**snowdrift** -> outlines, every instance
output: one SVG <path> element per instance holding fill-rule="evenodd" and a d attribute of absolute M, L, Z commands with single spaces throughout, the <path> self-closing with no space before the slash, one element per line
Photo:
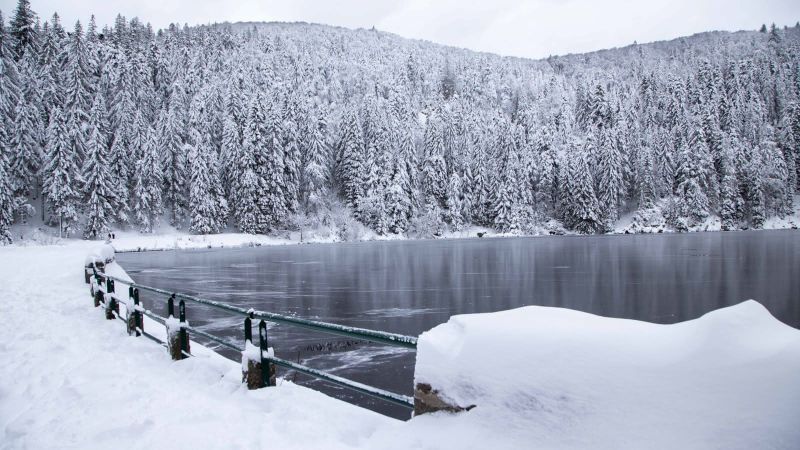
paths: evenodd
<path fill-rule="evenodd" d="M 607 318 L 566 309 L 534 306 L 488 314 L 460 315 L 420 336 L 414 382 L 430 384 L 443 398 L 460 406 L 478 405 L 470 411 L 454 415 L 438 425 L 468 430 L 479 436 L 481 430 L 503 429 L 507 445 L 525 447 L 665 448 L 800 448 L 800 332 L 778 321 L 761 305 L 753 300 L 712 312 L 698 319 L 671 325 L 660 325 L 637 321 Z"/>

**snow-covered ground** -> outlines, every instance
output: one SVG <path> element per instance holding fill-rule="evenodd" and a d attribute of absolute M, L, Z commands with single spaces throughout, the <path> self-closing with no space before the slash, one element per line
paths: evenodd
<path fill-rule="evenodd" d="M 796 425 L 800 412 L 800 332 L 775 322 L 758 304 L 746 303 L 685 324 L 665 326 L 591 316 L 566 310 L 534 308 L 487 315 L 458 317 L 422 336 L 417 377 L 451 393 L 457 400 L 477 403 L 478 407 L 463 414 L 436 413 L 402 423 L 279 379 L 278 387 L 248 392 L 240 383 L 240 365 L 192 347 L 198 357 L 172 363 L 164 349 L 144 338 L 129 337 L 120 321 L 106 321 L 101 311 L 94 308 L 80 269 L 88 252 L 98 244 L 73 240 L 64 245 L 0 248 L 0 448 L 315 448 L 424 449 L 589 448 L 799 448 L 800 432 Z"/>

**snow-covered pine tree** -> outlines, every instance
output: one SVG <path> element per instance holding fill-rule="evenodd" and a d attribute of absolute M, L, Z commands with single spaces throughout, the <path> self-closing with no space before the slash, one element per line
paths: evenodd
<path fill-rule="evenodd" d="M 506 176 L 498 185 L 498 190 L 495 195 L 493 216 L 494 218 L 493 225 L 496 230 L 503 232 L 516 231 L 519 227 L 518 219 L 514 211 L 513 192 L 515 188 L 513 185 L 514 181 L 513 176 Z"/>
<path fill-rule="evenodd" d="M 429 119 L 425 132 L 422 167 L 422 182 L 423 192 L 426 198 L 433 198 L 441 208 L 445 206 L 447 198 L 447 168 L 443 157 L 444 149 L 441 125 L 440 121 L 433 117 Z"/>
<path fill-rule="evenodd" d="M 136 221 L 140 227 L 140 231 L 144 233 L 151 233 L 158 224 L 159 219 L 163 211 L 162 190 L 163 176 L 160 149 L 156 132 L 152 127 L 145 131 L 145 143 L 142 150 L 142 157 L 138 161 L 136 165 L 135 182 L 133 194 L 133 211 Z"/>
<path fill-rule="evenodd" d="M 0 244 L 10 244 L 12 240 L 10 227 L 13 222 L 16 205 L 11 170 L 11 137 L 9 133 L 14 117 L 13 104 L 19 100 L 18 80 L 16 76 L 16 69 L 12 60 L 10 48 L 4 27 L 4 21 L 0 13 Z"/>
<path fill-rule="evenodd" d="M 225 111 L 222 126 L 222 130 L 220 154 L 220 160 L 222 172 L 221 177 L 224 187 L 230 199 L 235 195 L 231 192 L 236 181 L 236 177 L 242 174 L 234 171 L 235 161 L 236 156 L 243 144 L 242 139 L 241 128 L 236 122 L 234 116 Z"/>
<path fill-rule="evenodd" d="M 15 11 L 14 16 L 10 23 L 9 29 L 9 33 L 13 41 L 13 50 L 18 60 L 24 57 L 25 53 L 31 50 L 35 51 L 34 47 L 36 40 L 34 26 L 36 19 L 36 14 L 32 11 L 29 0 L 18 0 L 17 7 Z"/>
<path fill-rule="evenodd" d="M 213 184 L 216 178 L 214 173 L 216 169 L 209 164 L 210 152 L 214 151 L 211 147 L 211 135 L 207 132 L 202 136 L 198 131 L 194 131 L 193 140 L 194 144 L 188 145 L 188 165 L 190 173 L 189 192 L 189 202 L 188 209 L 190 221 L 189 231 L 199 234 L 211 234 L 220 232 L 221 225 L 218 221 L 220 214 L 218 200 L 215 196 Z"/>
<path fill-rule="evenodd" d="M 782 217 L 793 212 L 792 197 L 794 196 L 789 191 L 787 180 L 788 178 L 788 172 L 783 152 L 773 140 L 771 130 L 759 146 L 762 155 L 761 159 L 764 163 L 762 168 L 763 180 L 762 188 L 763 188 L 765 203 L 765 209 L 769 215 L 776 215 Z"/>
<path fill-rule="evenodd" d="M 387 189 L 386 198 L 388 229 L 391 233 L 399 234 L 407 231 L 412 217 L 413 205 L 412 199 L 409 195 L 408 185 L 410 184 L 406 167 L 406 163 L 401 154 L 395 153 L 392 164 L 391 180 Z"/>
<path fill-rule="evenodd" d="M 307 154 L 305 159 L 306 163 L 303 169 L 303 178 L 304 185 L 302 189 L 304 208 L 307 213 L 318 213 L 324 206 L 325 185 L 328 178 L 328 165 L 329 157 L 327 145 L 324 138 L 324 134 L 326 125 L 324 119 L 320 119 L 313 117 L 310 120 L 311 125 L 307 139 Z"/>
<path fill-rule="evenodd" d="M 9 142 L 12 156 L 10 175 L 13 181 L 15 195 L 22 198 L 34 195 L 38 185 L 37 179 L 41 163 L 42 152 L 40 143 L 41 117 L 34 104 L 28 102 L 22 95 L 16 109 L 14 127 L 8 131 L 13 133 Z"/>
<path fill-rule="evenodd" d="M 16 204 L 13 192 L 13 188 L 8 168 L 7 159 L 0 155 L 0 244 L 10 244 L 12 240 L 10 228 L 13 222 L 13 216 Z"/>
<path fill-rule="evenodd" d="M 116 213 L 114 206 L 117 202 L 113 185 L 118 181 L 113 179 L 110 171 L 108 157 L 109 152 L 106 120 L 107 112 L 102 95 L 96 95 L 89 115 L 87 132 L 88 140 L 86 157 L 82 168 L 83 190 L 85 202 L 86 223 L 84 229 L 84 238 L 89 239 L 102 237 L 106 234 L 114 220 Z"/>
<path fill-rule="evenodd" d="M 574 190 L 569 193 L 569 197 L 571 205 L 570 212 L 572 216 L 570 222 L 575 230 L 584 234 L 591 234 L 596 233 L 602 230 L 602 221 L 600 217 L 597 199 L 594 192 L 592 175 L 587 162 L 588 157 L 584 151 L 579 151 L 571 158 L 569 171 L 571 180 L 570 187 Z"/>
<path fill-rule="evenodd" d="M 19 74 L 15 62 L 7 49 L 0 57 L 0 124 L 5 129 L 3 130 L 8 136 L 9 130 L 13 129 L 15 116 L 14 112 L 16 105 L 20 102 L 21 92 Z"/>
<path fill-rule="evenodd" d="M 725 231 L 736 230 L 739 213 L 741 209 L 741 199 L 739 191 L 739 185 L 735 163 L 735 156 L 737 152 L 738 139 L 734 136 L 729 136 L 723 140 L 723 145 L 721 164 L 723 174 L 720 187 L 720 212 L 721 228 Z"/>
<path fill-rule="evenodd" d="M 185 149 L 181 137 L 181 123 L 178 110 L 179 104 L 174 104 L 167 109 L 162 111 L 158 123 L 158 135 L 157 139 L 163 172 L 163 195 L 164 205 L 169 214 L 171 225 L 180 227 L 185 216 L 188 199 L 186 159 Z"/>
<path fill-rule="evenodd" d="M 358 115 L 352 110 L 347 113 L 343 121 L 343 127 L 337 151 L 337 177 L 341 192 L 347 205 L 352 208 L 356 207 L 360 198 L 363 194 L 363 188 L 365 180 L 365 164 L 364 160 L 365 149 L 362 131 L 358 121 Z"/>
<path fill-rule="evenodd" d="M 217 151 L 212 144 L 207 157 L 210 172 L 211 187 L 210 194 L 215 202 L 216 206 L 214 219 L 220 231 L 227 226 L 227 222 L 229 215 L 229 207 L 223 187 L 220 171 L 220 165 Z"/>
<path fill-rule="evenodd" d="M 257 94 L 250 102 L 244 124 L 242 145 L 233 149 L 234 153 L 232 160 L 233 166 L 231 172 L 238 175 L 231 180 L 231 189 L 230 204 L 234 220 L 241 231 L 249 233 L 256 233 L 260 231 L 260 225 L 268 222 L 262 215 L 258 204 L 259 190 L 264 183 L 260 175 L 260 171 L 256 166 L 256 155 L 262 151 L 261 144 L 265 138 L 266 106 L 261 95 Z M 229 128 L 234 124 L 230 121 Z M 234 145 L 230 141 L 227 145 Z"/>
<path fill-rule="evenodd" d="M 46 164 L 43 170 L 43 193 L 47 201 L 50 214 L 49 223 L 59 225 L 59 234 L 71 234 L 74 230 L 78 215 L 79 204 L 81 196 L 77 190 L 81 183 L 77 160 L 76 133 L 68 131 L 66 113 L 56 107 L 51 114 L 51 122 L 48 128 L 48 141 L 46 151 Z"/>
<path fill-rule="evenodd" d="M 622 165 L 622 157 L 616 146 L 612 130 L 600 127 L 597 137 L 592 137 L 587 141 L 588 151 L 594 153 L 596 179 L 595 179 L 598 204 L 604 231 L 611 231 L 615 222 L 619 217 L 618 209 L 623 190 Z"/>
<path fill-rule="evenodd" d="M 63 77 L 65 97 L 65 110 L 69 112 L 72 119 L 72 126 L 84 127 L 92 101 L 93 87 L 90 83 L 92 69 L 81 23 L 77 20 L 73 32 L 70 36 L 65 52 L 66 65 L 64 71 Z M 79 157 L 83 157 L 82 153 Z"/>
<path fill-rule="evenodd" d="M 556 186 L 556 173 L 555 160 L 549 147 L 545 147 L 538 156 L 538 160 L 536 164 L 536 186 L 533 199 L 536 210 L 544 217 L 552 217 L 555 209 L 557 196 L 555 192 Z"/>
<path fill-rule="evenodd" d="M 648 208 L 653 206 L 657 199 L 657 192 L 655 176 L 654 158 L 652 149 L 647 146 L 640 149 L 638 163 L 636 167 L 637 173 L 639 200 L 639 204 L 640 208 Z"/>
<path fill-rule="evenodd" d="M 286 204 L 286 197 L 284 174 L 285 165 L 284 158 L 285 152 L 282 145 L 281 115 L 270 105 L 267 109 L 263 133 L 263 139 L 256 148 L 255 159 L 255 166 L 259 180 L 259 196 L 257 200 L 259 211 L 259 231 L 265 233 L 285 225 L 288 215 Z"/>
<path fill-rule="evenodd" d="M 450 180 L 448 184 L 447 198 L 446 205 L 447 209 L 446 218 L 452 230 L 457 231 L 461 230 L 464 226 L 465 221 L 465 217 L 462 182 L 461 177 L 458 172 L 453 172 L 450 176 Z"/>
<path fill-rule="evenodd" d="M 404 177 L 402 187 L 406 196 L 411 203 L 411 215 L 413 216 L 420 204 L 419 181 L 419 176 L 418 172 L 419 166 L 419 161 L 411 130 L 408 126 L 397 125 L 395 129 L 397 133 L 395 140 L 396 147 L 395 152 L 396 157 L 405 165 L 404 170 L 406 176 Z"/>
<path fill-rule="evenodd" d="M 676 172 L 677 192 L 682 201 L 686 216 L 691 219 L 690 224 L 698 224 L 708 216 L 709 208 L 709 202 L 705 190 L 705 171 L 700 165 L 702 160 L 707 153 L 707 147 L 701 136 L 701 132 L 696 123 L 692 123 L 689 132 L 689 140 L 680 142 L 680 156 L 678 168 Z"/>

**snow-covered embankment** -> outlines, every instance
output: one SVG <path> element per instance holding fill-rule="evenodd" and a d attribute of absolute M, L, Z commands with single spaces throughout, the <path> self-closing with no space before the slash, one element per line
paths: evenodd
<path fill-rule="evenodd" d="M 464 422 L 450 425 L 473 431 L 504 430 L 504 436 L 521 446 L 534 441 L 544 447 L 655 448 L 800 448 L 800 331 L 779 322 L 758 302 L 750 301 L 709 313 L 698 319 L 671 325 L 607 318 L 561 308 L 527 307 L 495 313 L 454 316 L 449 321 L 420 336 L 414 383 L 428 383 L 451 403 L 461 406 L 478 405 L 464 416 Z"/>

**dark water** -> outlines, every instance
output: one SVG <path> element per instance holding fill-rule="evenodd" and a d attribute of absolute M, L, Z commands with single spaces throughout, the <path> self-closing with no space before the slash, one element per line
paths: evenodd
<path fill-rule="evenodd" d="M 776 318 L 800 329 L 800 231 L 766 231 L 618 236 L 518 238 L 347 243 L 119 254 L 117 259 L 137 282 L 279 313 L 417 336 L 455 314 L 497 311 L 525 305 L 559 306 L 611 317 L 630 318 L 659 323 L 672 323 L 698 317 L 706 312 L 753 298 L 765 305 Z M 274 325 L 269 336 L 278 356 L 401 393 L 411 394 L 415 352 Z M 186 308 L 190 322 L 210 332 L 242 341 L 242 320 L 192 303 Z M 296 380 L 395 417 L 408 417 L 408 411 L 297 375 Z M 163 298 L 142 294 L 149 308 L 164 313 Z"/>

